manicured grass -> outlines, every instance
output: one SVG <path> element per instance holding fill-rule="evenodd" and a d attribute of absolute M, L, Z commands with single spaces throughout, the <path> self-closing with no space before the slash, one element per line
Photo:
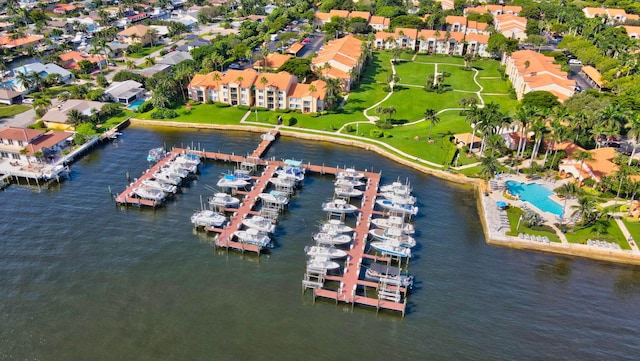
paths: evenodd
<path fill-rule="evenodd" d="M 396 65 L 395 64 L 396 73 L 399 78 L 399 83 L 404 84 L 408 84 L 415 85 L 424 86 L 429 74 L 434 74 L 435 70 L 435 66 L 432 64 L 423 64 L 412 62 L 402 62 Z"/>
<path fill-rule="evenodd" d="M 218 107 L 212 104 L 200 104 L 191 106 L 191 112 L 187 114 L 185 106 L 181 106 L 174 110 L 178 113 L 179 117 L 172 119 L 167 119 L 167 121 L 173 121 L 197 123 L 237 124 L 239 124 L 240 120 L 247 112 L 247 110 L 242 110 L 235 107 Z M 133 113 L 131 117 L 139 119 L 150 120 L 153 110 L 145 113 Z"/>
<path fill-rule="evenodd" d="M 631 236 L 634 240 L 640 240 L 640 222 L 637 218 L 627 217 L 622 217 L 622 220 L 625 225 Z"/>
<path fill-rule="evenodd" d="M 372 59 L 370 64 L 368 64 L 364 71 L 363 78 L 367 79 L 367 78 L 380 83 L 386 83 L 388 77 L 392 72 L 390 61 L 392 57 L 390 53 L 386 51 L 379 51 L 373 53 Z"/>
<path fill-rule="evenodd" d="M 10 105 L 12 106 L 4 105 L 0 105 L 0 118 L 8 117 L 16 115 L 24 112 L 30 109 L 31 107 L 24 105 Z"/>
<path fill-rule="evenodd" d="M 512 99 L 507 95 L 501 96 L 489 96 L 481 94 L 486 104 L 493 102 L 499 104 L 502 110 L 508 112 L 513 115 L 515 112 L 518 105 L 518 100 Z"/>
<path fill-rule="evenodd" d="M 143 49 L 140 53 L 135 53 L 127 54 L 127 57 L 135 58 L 139 59 L 147 56 L 158 50 L 162 49 L 166 45 L 162 44 L 161 45 L 157 45 L 152 47 L 143 48 Z"/>
<path fill-rule="evenodd" d="M 510 84 L 506 81 L 499 78 L 481 78 L 479 75 L 476 79 L 483 87 L 482 93 L 505 94 L 509 94 L 509 91 L 511 88 Z"/>
<path fill-rule="evenodd" d="M 417 54 L 415 61 L 418 62 L 439 63 L 456 64 L 464 65 L 464 61 L 462 57 L 457 57 L 442 55 L 437 55 Z"/>
<path fill-rule="evenodd" d="M 414 54 L 413 52 L 404 52 L 400 54 L 400 59 L 405 60 L 409 60 L 409 61 L 413 58 Z"/>
<path fill-rule="evenodd" d="M 574 231 L 570 231 L 566 233 L 567 240 L 572 243 L 586 244 L 588 239 L 618 243 L 622 249 L 628 250 L 631 249 L 622 232 L 613 219 L 608 221 L 607 233 L 597 234 L 593 226 L 582 228 L 576 227 Z"/>
<path fill-rule="evenodd" d="M 473 79 L 475 72 L 471 71 L 466 71 L 461 67 L 453 65 L 446 65 L 438 64 L 438 73 L 447 72 L 452 75 L 449 77 L 444 77 L 443 83 L 451 85 L 453 89 L 459 90 L 474 91 L 479 91 L 480 89 Z"/>
<path fill-rule="evenodd" d="M 485 59 L 475 61 L 470 65 L 478 70 L 479 70 L 479 76 L 486 77 L 501 77 L 501 72 L 499 71 L 500 67 L 500 62 L 495 60 Z"/>
<path fill-rule="evenodd" d="M 460 108 L 459 100 L 466 97 L 476 96 L 472 93 L 452 92 L 447 92 L 440 94 L 433 92 L 427 92 L 420 88 L 407 87 L 395 93 L 381 105 L 385 107 L 392 106 L 396 107 L 396 113 L 393 117 L 393 119 L 411 122 L 423 118 L 424 111 L 429 108 L 438 111 L 447 108 Z"/>
<path fill-rule="evenodd" d="M 509 219 L 511 229 L 506 235 L 514 236 L 518 236 L 519 233 L 525 233 L 531 235 L 547 236 L 550 241 L 560 243 L 561 241 L 555 232 L 539 230 L 535 230 L 528 227 L 523 223 L 525 222 L 520 222 L 519 229 L 518 226 L 519 217 L 525 213 L 522 209 L 515 207 L 509 206 L 506 211 Z"/>

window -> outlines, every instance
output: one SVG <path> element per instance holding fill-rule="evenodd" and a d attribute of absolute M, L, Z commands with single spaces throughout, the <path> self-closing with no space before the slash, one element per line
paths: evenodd
<path fill-rule="evenodd" d="M 261 95 L 259 96 L 258 97 L 259 100 L 263 100 L 263 96 Z"/>
<path fill-rule="evenodd" d="M 12 139 L 8 139 L 8 143 L 6 144 L 10 145 L 13 145 L 14 144 Z"/>
<path fill-rule="evenodd" d="M 18 154 L 12 154 L 12 158 L 18 160 L 20 159 L 20 155 Z"/>
<path fill-rule="evenodd" d="M 9 154 L 6 152 L 1 152 L 0 155 L 2 158 L 9 158 Z"/>

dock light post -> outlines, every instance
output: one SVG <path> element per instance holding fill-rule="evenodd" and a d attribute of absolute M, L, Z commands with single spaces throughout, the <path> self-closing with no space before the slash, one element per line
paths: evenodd
<path fill-rule="evenodd" d="M 523 215 L 519 215 L 521 216 L 519 217 L 516 229 L 516 231 L 519 231 L 519 227 L 521 222 L 523 218 Z"/>

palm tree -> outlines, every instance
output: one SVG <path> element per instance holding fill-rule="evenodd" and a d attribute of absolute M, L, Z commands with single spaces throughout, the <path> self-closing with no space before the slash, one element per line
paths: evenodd
<path fill-rule="evenodd" d="M 426 109 L 423 115 L 424 115 L 424 119 L 428 121 L 430 125 L 429 130 L 428 136 L 428 140 L 431 141 L 431 137 L 432 129 L 434 125 L 440 122 L 440 118 L 438 117 L 437 112 L 433 109 L 429 108 L 427 109 Z"/>
<path fill-rule="evenodd" d="M 568 182 L 555 189 L 554 192 L 559 195 L 563 196 L 564 200 L 563 209 L 563 216 L 564 216 L 566 208 L 566 204 L 569 197 L 572 197 L 579 193 L 579 188 L 575 182 Z"/>
<path fill-rule="evenodd" d="M 263 60 L 261 69 L 262 69 L 263 72 L 264 70 L 267 66 L 267 58 L 270 52 L 268 47 L 267 46 L 263 46 L 260 50 L 260 54 L 262 55 L 262 60 Z"/>
<path fill-rule="evenodd" d="M 144 64 L 146 67 L 150 67 L 156 64 L 156 60 L 153 57 L 149 56 L 145 58 Z"/>
<path fill-rule="evenodd" d="M 149 35 L 152 48 L 154 45 L 154 38 L 158 33 L 158 31 L 154 28 L 149 27 L 147 30 L 147 35 Z"/>
<path fill-rule="evenodd" d="M 73 126 L 77 126 L 86 121 L 86 116 L 84 115 L 79 111 L 75 109 L 71 109 L 67 114 L 67 122 Z"/>
<path fill-rule="evenodd" d="M 128 61 L 125 61 L 125 66 L 126 64 L 127 69 L 134 69 L 136 66 L 134 62 L 130 60 L 126 60 Z"/>
<path fill-rule="evenodd" d="M 575 160 L 580 161 L 580 166 L 579 170 L 580 174 L 578 179 L 581 180 L 582 177 L 583 165 L 585 161 L 594 159 L 591 152 L 581 150 L 577 150 L 572 154 L 571 158 Z"/>
<path fill-rule="evenodd" d="M 536 142 L 533 149 L 530 161 L 533 167 L 533 163 L 539 152 L 539 149 L 545 134 L 548 130 L 545 121 L 542 119 L 538 119 L 531 125 L 531 130 L 533 131 Z"/>
<path fill-rule="evenodd" d="M 216 90 L 218 94 L 218 101 L 220 101 L 223 99 L 220 97 L 221 93 L 219 83 L 220 80 L 222 79 L 220 73 L 216 71 L 217 72 L 214 72 L 212 76 L 212 80 L 216 82 Z"/>
<path fill-rule="evenodd" d="M 33 85 L 33 81 L 28 72 L 18 72 L 16 75 L 16 79 L 20 82 L 25 90 L 29 90 L 33 88 L 34 84 Z"/>
<path fill-rule="evenodd" d="M 402 48 L 398 47 L 395 47 L 391 50 L 392 56 L 391 62 L 397 62 L 398 58 L 399 58 L 403 51 Z"/>
<path fill-rule="evenodd" d="M 632 116 L 626 124 L 625 123 L 625 128 L 629 129 L 628 131 L 628 135 L 633 141 L 632 149 L 632 153 L 629 159 L 628 165 L 631 165 L 637 149 L 638 143 L 640 136 L 640 113 L 636 113 L 633 117 Z"/>
<path fill-rule="evenodd" d="M 579 198 L 577 205 L 573 205 L 572 208 L 575 209 L 571 216 L 580 216 L 582 225 L 585 226 L 591 223 L 596 218 L 595 209 L 595 200 L 591 198 L 587 197 Z"/>
<path fill-rule="evenodd" d="M 487 182 L 494 177 L 497 172 L 498 172 L 500 168 L 500 164 L 495 156 L 484 156 L 481 161 L 481 174 L 485 180 Z"/>
<path fill-rule="evenodd" d="M 536 108 L 528 106 L 520 107 L 516 112 L 515 118 L 520 128 L 520 131 L 518 145 L 516 152 L 516 159 L 520 158 L 521 152 L 524 157 L 524 152 L 526 148 L 528 124 L 532 122 L 534 117 L 536 116 L 538 112 Z"/>

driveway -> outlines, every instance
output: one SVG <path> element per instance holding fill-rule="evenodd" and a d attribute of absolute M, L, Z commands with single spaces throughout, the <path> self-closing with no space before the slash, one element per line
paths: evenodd
<path fill-rule="evenodd" d="M 581 72 L 582 66 L 580 65 L 571 65 L 571 71 L 569 75 L 568 74 L 568 78 L 575 81 L 577 86 L 579 86 L 584 90 L 582 91 L 593 88 L 593 86 L 588 80 L 586 76 Z"/>
<path fill-rule="evenodd" d="M 316 52 L 322 47 L 324 42 L 325 34 L 320 32 L 311 33 L 314 37 L 311 42 L 305 45 L 298 55 L 299 58 L 304 58 L 309 57 Z"/>
<path fill-rule="evenodd" d="M 32 108 L 24 112 L 10 117 L 0 118 L 0 129 L 8 127 L 15 127 L 24 128 L 34 123 L 36 117 L 35 110 Z"/>

